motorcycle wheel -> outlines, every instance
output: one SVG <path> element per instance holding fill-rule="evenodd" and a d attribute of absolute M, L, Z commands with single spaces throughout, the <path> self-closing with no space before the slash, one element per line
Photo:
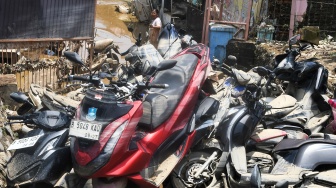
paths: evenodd
<path fill-rule="evenodd" d="M 173 188 L 185 188 L 189 187 L 202 188 L 218 188 L 222 187 L 222 184 L 220 180 L 214 175 L 213 174 L 210 178 L 203 182 L 195 185 L 188 186 L 183 182 L 191 182 L 189 181 L 193 179 L 187 174 L 193 173 L 193 170 L 195 170 L 199 167 L 202 166 L 211 155 L 211 153 L 205 152 L 193 152 L 188 155 L 181 160 L 174 169 L 174 170 L 171 176 L 171 184 Z"/>

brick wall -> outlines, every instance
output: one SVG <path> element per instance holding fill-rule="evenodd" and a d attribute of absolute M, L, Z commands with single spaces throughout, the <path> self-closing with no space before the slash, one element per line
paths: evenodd
<path fill-rule="evenodd" d="M 319 26 L 321 35 L 321 37 L 323 37 L 327 35 L 331 35 L 335 37 L 336 37 L 336 0 L 308 0 L 308 5 L 307 12 L 304 18 L 302 25 L 309 26 Z"/>
<path fill-rule="evenodd" d="M 331 35 L 336 37 L 336 0 L 307 0 L 308 4 L 307 10 L 306 14 L 302 23 L 299 23 L 298 27 L 307 26 L 319 26 L 322 38 L 327 35 Z M 288 40 L 289 28 L 290 20 L 291 6 L 292 0 L 269 0 L 268 13 L 270 19 L 276 19 L 277 21 L 275 26 L 275 30 L 274 39 L 282 41 Z"/>

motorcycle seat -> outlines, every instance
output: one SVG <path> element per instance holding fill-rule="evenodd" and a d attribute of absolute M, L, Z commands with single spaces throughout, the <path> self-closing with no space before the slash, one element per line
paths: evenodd
<path fill-rule="evenodd" d="M 272 109 L 278 109 L 294 107 L 295 103 L 296 105 L 297 100 L 293 97 L 289 95 L 285 94 L 283 94 L 279 96 L 275 98 L 275 99 L 268 103 L 268 105 L 272 106 Z"/>
<path fill-rule="evenodd" d="M 304 140 L 302 139 L 291 139 L 287 138 L 289 139 L 283 139 L 279 144 L 274 147 L 273 152 L 273 153 L 286 150 L 290 150 L 297 149 L 306 144 L 317 143 L 323 143 L 336 145 L 336 140 L 332 139 L 323 139 L 313 138 Z"/>
<path fill-rule="evenodd" d="M 96 41 L 95 40 L 93 47 L 93 48 L 96 53 L 100 53 L 101 52 L 107 47 L 113 43 L 113 39 L 104 39 Z M 88 49 L 91 49 L 91 46 L 89 46 Z"/>
<path fill-rule="evenodd" d="M 161 71 L 157 73 L 157 74 L 152 82 L 154 84 L 167 84 L 170 86 L 165 89 L 154 88 L 150 89 L 150 93 L 146 97 L 143 102 L 143 115 L 139 123 L 139 126 L 148 130 L 153 130 L 169 118 L 175 109 L 177 105 L 180 101 L 185 91 L 189 84 L 191 78 L 196 68 L 198 60 L 197 56 L 193 54 L 184 54 L 173 59 L 177 60 L 177 64 L 173 68 L 166 70 Z"/>
<path fill-rule="evenodd" d="M 244 85 L 248 84 L 251 79 L 251 76 L 247 73 L 241 70 L 240 70 L 233 68 L 232 67 L 232 72 L 235 78 L 240 85 Z"/>

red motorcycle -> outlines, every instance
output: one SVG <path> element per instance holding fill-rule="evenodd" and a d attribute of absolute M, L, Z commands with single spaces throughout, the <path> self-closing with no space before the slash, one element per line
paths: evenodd
<path fill-rule="evenodd" d="M 163 61 L 156 67 L 149 82 L 132 84 L 127 82 L 120 82 L 105 86 L 93 78 L 72 77 L 73 79 L 90 81 L 96 86 L 88 90 L 78 109 L 75 117 L 70 126 L 71 141 L 70 145 L 74 170 L 78 175 L 92 179 L 94 187 L 141 187 L 150 188 L 159 187 L 172 172 L 175 166 L 194 148 L 199 148 L 200 143 L 211 134 L 214 129 L 213 116 L 217 113 L 219 102 L 211 97 L 207 97 L 202 89 L 207 78 L 211 66 L 208 47 L 202 44 L 198 44 L 187 48 L 175 55 L 172 59 Z M 72 61 L 81 63 L 79 58 L 73 57 Z M 206 181 L 208 177 L 203 177 L 202 182 Z M 127 61 L 132 54 L 125 57 Z"/>

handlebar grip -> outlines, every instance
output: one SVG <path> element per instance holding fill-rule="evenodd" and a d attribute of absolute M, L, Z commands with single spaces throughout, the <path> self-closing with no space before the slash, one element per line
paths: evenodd
<path fill-rule="evenodd" d="M 231 70 L 231 67 L 224 63 L 223 62 L 222 67 L 228 70 Z"/>
<path fill-rule="evenodd" d="M 299 51 L 301 51 L 305 49 L 308 45 L 309 44 L 306 44 L 302 45 L 299 49 Z"/>
<path fill-rule="evenodd" d="M 276 78 L 276 75 L 273 73 L 270 74 L 265 86 L 267 90 L 270 90 L 271 88 L 270 89 L 271 81 Z"/>
<path fill-rule="evenodd" d="M 69 80 L 73 81 L 72 80 L 88 81 L 87 82 L 91 81 L 90 80 L 90 78 L 88 77 L 79 76 L 73 75 L 69 75 L 68 79 L 69 77 Z"/>
<path fill-rule="evenodd" d="M 124 56 L 128 54 L 129 52 L 129 50 L 128 50 L 124 52 L 119 53 L 121 54 L 119 55 Z"/>
<path fill-rule="evenodd" d="M 7 119 L 10 120 L 25 120 L 26 118 L 27 117 L 23 116 L 17 115 L 19 116 L 7 116 Z"/>
<path fill-rule="evenodd" d="M 149 84 L 148 87 L 151 88 L 167 88 L 170 86 L 167 84 Z"/>

